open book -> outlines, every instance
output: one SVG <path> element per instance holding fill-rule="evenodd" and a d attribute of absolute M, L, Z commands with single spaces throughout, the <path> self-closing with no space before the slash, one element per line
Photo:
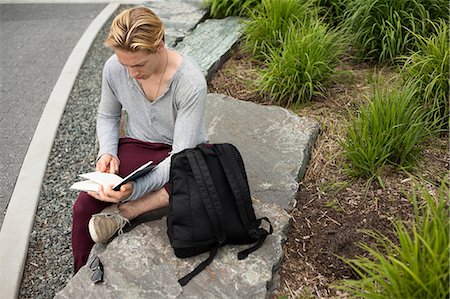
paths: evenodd
<path fill-rule="evenodd" d="M 106 186 L 113 185 L 113 190 L 118 191 L 122 185 L 128 182 L 133 181 L 142 176 L 148 173 L 153 170 L 156 165 L 151 163 L 154 161 L 149 161 L 140 167 L 124 178 L 112 173 L 92 172 L 79 175 L 81 177 L 87 179 L 87 180 L 74 183 L 70 188 L 76 190 L 97 192 L 100 185 Z"/>

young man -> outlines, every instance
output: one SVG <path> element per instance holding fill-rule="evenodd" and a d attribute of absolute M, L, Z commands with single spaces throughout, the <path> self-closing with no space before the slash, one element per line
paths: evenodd
<path fill-rule="evenodd" d="M 118 232 L 120 233 L 125 224 L 139 215 L 167 206 L 169 201 L 168 188 L 170 161 L 170 155 L 207 141 L 204 123 L 204 113 L 207 88 L 205 78 L 197 64 L 190 58 L 166 47 L 164 43 L 164 28 L 160 19 L 148 8 L 140 7 L 127 10 L 118 15 L 112 23 L 109 35 L 104 45 L 112 48 L 115 53 L 105 64 L 103 72 L 102 93 L 97 119 L 97 131 L 100 148 L 96 165 L 96 171 L 118 173 L 121 177 L 125 176 L 141 165 L 151 160 L 158 164 L 152 172 L 134 182 L 126 184 L 117 192 L 109 188 L 100 187 L 98 192 L 81 192 L 73 208 L 72 246 L 76 272 L 86 263 L 89 253 L 95 242 L 105 243 Z M 119 124 L 122 108 L 127 111 L 128 117 L 126 138 L 119 138 Z"/>

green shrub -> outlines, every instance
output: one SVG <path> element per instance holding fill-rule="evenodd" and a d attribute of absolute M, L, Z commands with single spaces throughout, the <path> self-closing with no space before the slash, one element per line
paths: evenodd
<path fill-rule="evenodd" d="M 437 112 L 432 115 L 432 121 L 436 121 L 439 130 L 448 131 L 449 123 L 450 73 L 449 26 L 444 20 L 437 24 L 433 24 L 436 33 L 428 37 L 417 36 L 417 45 L 418 51 L 407 57 L 403 71 L 403 75 L 406 81 L 412 79 L 417 83 L 420 90 L 420 98 L 423 102 L 426 108 Z"/>
<path fill-rule="evenodd" d="M 414 36 L 418 35 L 425 36 L 431 32 L 432 28 L 429 21 L 431 17 L 429 9 L 436 6 L 429 6 L 428 0 L 348 0 L 345 18 L 345 26 L 354 34 L 358 55 L 361 59 L 368 60 L 377 60 L 384 63 L 393 63 L 397 57 L 408 54 L 409 50 L 415 50 L 416 46 Z"/>
<path fill-rule="evenodd" d="M 321 8 L 320 15 L 324 17 L 326 21 L 332 25 L 337 25 L 342 21 L 344 13 L 346 9 L 346 2 L 349 0 L 317 0 L 316 5 L 320 7 Z"/>
<path fill-rule="evenodd" d="M 296 26 L 292 25 L 282 41 L 282 48 L 269 48 L 265 68 L 261 69 L 261 74 L 259 82 L 262 91 L 270 97 L 272 103 L 284 106 L 288 106 L 294 103 L 299 104 L 310 101 L 311 97 L 324 91 L 324 83 L 334 71 L 333 67 L 338 60 L 338 56 L 344 51 L 342 34 L 335 30 L 330 30 L 327 25 L 317 20 L 308 23 L 299 29 Z"/>
<path fill-rule="evenodd" d="M 312 17 L 316 16 L 317 8 L 313 5 L 313 1 L 301 0 L 262 0 L 261 5 L 257 7 L 254 11 L 249 14 L 249 19 L 246 23 L 244 35 L 244 48 L 248 51 L 252 53 L 255 58 L 264 60 L 266 58 L 265 54 L 269 53 L 272 48 L 279 48 L 284 37 L 292 25 L 300 26 L 305 22 L 309 21 Z"/>
<path fill-rule="evenodd" d="M 436 21 L 439 19 L 445 20 L 449 20 L 450 10 L 450 5 L 448 0 L 423 0 L 423 3 L 427 10 L 429 11 L 430 15 L 430 20 Z"/>
<path fill-rule="evenodd" d="M 362 248 L 370 254 L 369 258 L 359 257 L 347 261 L 361 279 L 357 280 L 345 280 L 338 283 L 337 288 L 344 290 L 353 297 L 358 298 L 382 299 L 387 298 L 449 298 L 449 263 L 450 245 L 449 240 L 450 226 L 448 206 L 449 202 L 448 193 L 449 195 L 448 181 L 443 180 L 438 194 L 434 197 L 423 185 L 418 197 L 415 191 L 412 196 L 408 196 L 414 206 L 415 218 L 412 223 L 411 228 L 400 221 L 395 222 L 395 233 L 397 240 L 393 241 L 383 234 L 376 232 L 365 232 L 376 241 L 377 245 L 361 244 Z"/>
<path fill-rule="evenodd" d="M 369 104 L 361 109 L 359 115 L 352 120 L 347 131 L 346 140 L 342 142 L 344 153 L 350 164 L 349 170 L 352 175 L 372 179 L 377 177 L 381 184 L 380 174 L 386 165 L 391 165 L 407 169 L 415 165 L 420 152 L 420 145 L 431 134 L 427 122 L 427 113 L 417 101 L 418 87 L 413 83 L 407 82 L 401 90 L 395 89 L 391 91 L 377 87 Z"/>
<path fill-rule="evenodd" d="M 213 18 L 224 18 L 230 16 L 245 16 L 253 9 L 259 4 L 260 6 L 261 0 L 203 0 L 203 6 L 209 8 L 209 16 Z"/>

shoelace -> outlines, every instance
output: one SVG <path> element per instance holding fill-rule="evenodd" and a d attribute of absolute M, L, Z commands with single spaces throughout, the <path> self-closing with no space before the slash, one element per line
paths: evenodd
<path fill-rule="evenodd" d="M 117 212 L 111 213 L 109 212 L 102 212 L 96 215 L 100 216 L 104 216 L 107 218 L 113 218 L 117 223 L 119 227 L 118 234 L 119 235 L 121 235 L 123 232 L 123 227 L 127 224 L 131 225 L 130 224 L 130 221 L 126 218 L 119 214 L 121 213 Z"/>

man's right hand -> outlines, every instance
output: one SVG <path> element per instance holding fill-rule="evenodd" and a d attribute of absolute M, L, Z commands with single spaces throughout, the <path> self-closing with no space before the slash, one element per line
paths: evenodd
<path fill-rule="evenodd" d="M 117 174 L 119 169 L 119 162 L 116 158 L 109 154 L 103 154 L 99 159 L 96 164 L 96 171 L 104 172 L 115 173 Z"/>

